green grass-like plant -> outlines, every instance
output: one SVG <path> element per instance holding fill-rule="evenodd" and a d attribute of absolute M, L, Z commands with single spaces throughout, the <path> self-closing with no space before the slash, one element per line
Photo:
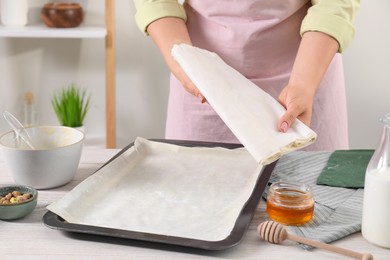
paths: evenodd
<path fill-rule="evenodd" d="M 54 109 L 56 115 L 61 125 L 66 126 L 74 127 L 78 127 L 83 126 L 84 119 L 89 109 L 90 101 L 90 95 L 87 96 L 86 90 L 80 88 L 73 83 L 68 86 L 61 89 L 61 91 L 53 95 L 51 102 Z"/>

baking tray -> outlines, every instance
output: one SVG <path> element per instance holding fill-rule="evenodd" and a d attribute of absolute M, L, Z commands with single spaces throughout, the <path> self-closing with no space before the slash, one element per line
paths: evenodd
<path fill-rule="evenodd" d="M 275 162 L 264 167 L 261 172 L 253 190 L 249 198 L 243 207 L 229 236 L 222 240 L 218 241 L 209 241 L 180 237 L 160 235 L 160 234 L 147 233 L 116 229 L 102 227 L 68 223 L 59 216 L 49 210 L 43 217 L 44 224 L 50 228 L 62 231 L 102 236 L 144 241 L 196 248 L 208 250 L 220 250 L 229 248 L 235 246 L 240 242 L 248 227 L 256 210 L 258 204 L 261 198 L 276 163 Z M 204 142 L 186 141 L 159 139 L 150 139 L 154 141 L 190 147 L 222 147 L 230 149 L 240 148 L 243 145 L 237 144 L 218 143 Z M 133 142 L 119 152 L 101 167 L 97 171 L 117 158 L 117 157 L 135 144 Z"/>

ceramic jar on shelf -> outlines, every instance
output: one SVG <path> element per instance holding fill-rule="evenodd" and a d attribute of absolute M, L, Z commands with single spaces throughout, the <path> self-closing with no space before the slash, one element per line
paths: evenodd
<path fill-rule="evenodd" d="M 28 20 L 28 0 L 0 0 L 0 10 L 1 24 L 5 26 L 8 26 L 21 27 L 26 25 Z"/>
<path fill-rule="evenodd" d="M 57 2 L 55 3 L 48 3 L 43 6 L 41 10 L 41 18 L 44 23 L 49 27 L 60 28 L 70 28 L 79 26 L 82 23 L 84 14 L 83 8 L 77 3 L 69 2 L 71 3 L 63 2 Z"/>

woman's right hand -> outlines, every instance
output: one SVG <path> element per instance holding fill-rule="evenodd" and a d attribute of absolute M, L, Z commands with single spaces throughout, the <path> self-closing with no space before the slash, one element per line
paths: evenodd
<path fill-rule="evenodd" d="M 207 101 L 206 100 L 195 85 L 182 69 L 179 64 L 175 61 L 174 60 L 174 64 L 171 65 L 173 66 L 170 66 L 171 71 L 174 75 L 179 81 L 186 90 L 187 91 L 194 96 L 200 100 L 202 104 L 203 103 Z"/>
<path fill-rule="evenodd" d="M 171 50 L 174 44 L 184 43 L 192 46 L 192 43 L 185 23 L 183 19 L 172 17 L 166 17 L 157 20 L 153 22 L 148 26 L 147 31 L 161 52 L 169 68 L 173 74 L 180 82 L 187 91 L 199 99 L 202 103 L 205 102 L 205 99 L 198 89 L 193 83 L 190 79 L 181 68 L 179 64 L 176 62 L 171 54 Z"/>

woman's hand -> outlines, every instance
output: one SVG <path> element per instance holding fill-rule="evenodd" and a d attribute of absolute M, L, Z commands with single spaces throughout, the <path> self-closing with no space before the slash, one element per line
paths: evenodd
<path fill-rule="evenodd" d="M 187 91 L 199 99 L 202 103 L 206 101 L 205 100 L 201 93 L 181 68 L 179 64 L 175 61 L 171 54 L 171 50 L 174 44 L 178 44 L 183 43 L 190 45 L 192 45 L 185 22 L 182 19 L 173 17 L 165 17 L 167 18 L 162 18 L 155 21 L 148 26 L 147 31 L 161 52 L 169 68 L 176 78 L 177 78 Z"/>
<path fill-rule="evenodd" d="M 300 120 L 308 126 L 310 126 L 311 120 L 313 102 L 314 94 L 316 93 L 312 93 L 303 87 L 291 85 L 287 85 L 282 91 L 279 97 L 279 101 L 287 110 L 285 114 L 281 117 L 279 121 L 278 126 L 279 131 L 286 132 L 291 125 L 292 125 L 296 118 Z"/>
<path fill-rule="evenodd" d="M 279 96 L 279 101 L 287 110 L 280 119 L 277 126 L 278 130 L 282 132 L 287 132 L 297 118 L 307 125 L 310 126 L 314 96 L 326 71 L 334 56 L 337 52 L 339 48 L 338 42 L 330 36 L 321 32 L 310 31 L 303 34 L 302 38 L 292 70 L 288 85 L 282 91 Z"/>

